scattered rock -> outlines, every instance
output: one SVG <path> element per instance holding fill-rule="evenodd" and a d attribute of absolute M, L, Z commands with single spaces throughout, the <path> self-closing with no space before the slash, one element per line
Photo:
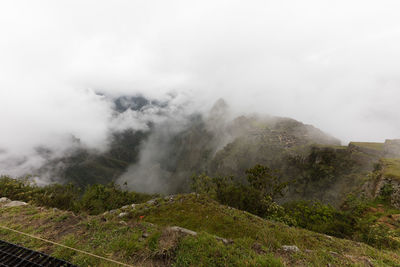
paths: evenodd
<path fill-rule="evenodd" d="M 226 245 L 228 245 L 233 243 L 233 240 L 231 240 L 223 238 L 217 236 L 215 237 L 216 239 L 217 240 L 222 242 Z"/>
<path fill-rule="evenodd" d="M 174 201 L 175 195 L 171 195 L 164 197 L 164 200 L 170 202 Z"/>
<path fill-rule="evenodd" d="M 169 227 L 168 229 L 174 232 L 182 233 L 183 234 L 187 235 L 196 236 L 197 234 L 197 232 L 191 230 L 176 226 L 172 226 L 174 227 Z"/>
<path fill-rule="evenodd" d="M 363 262 L 365 264 L 362 266 L 373 267 L 374 265 L 369 258 L 368 258 L 364 256 L 359 257 L 351 255 L 343 255 L 353 261 L 355 263 L 359 263 Z"/>
<path fill-rule="evenodd" d="M 102 215 L 104 216 L 108 214 L 109 212 L 110 211 L 105 211 Z"/>
<path fill-rule="evenodd" d="M 129 225 L 124 221 L 120 221 L 119 224 L 126 226 Z"/>
<path fill-rule="evenodd" d="M 134 209 L 136 209 L 136 204 L 131 204 L 131 208 Z"/>
<path fill-rule="evenodd" d="M 150 235 L 147 233 L 143 233 L 142 236 L 144 238 L 146 238 Z"/>
<path fill-rule="evenodd" d="M 10 202 L 11 200 L 5 197 L 1 197 L 0 199 L 0 203 Z"/>
<path fill-rule="evenodd" d="M 146 202 L 146 203 L 150 205 L 154 205 L 156 203 L 156 199 L 153 199 Z"/>
<path fill-rule="evenodd" d="M 328 252 L 333 256 L 337 256 L 336 257 L 340 256 L 337 252 L 331 251 Z"/>
<path fill-rule="evenodd" d="M 124 205 L 126 206 L 122 206 L 121 209 L 127 209 L 131 206 L 129 205 Z"/>
<path fill-rule="evenodd" d="M 126 212 L 122 212 L 117 216 L 120 218 L 127 216 L 129 214 Z"/>
<path fill-rule="evenodd" d="M 12 201 L 8 203 L 4 206 L 7 207 L 13 207 L 24 206 L 28 204 L 26 202 L 18 201 Z"/>
<path fill-rule="evenodd" d="M 293 245 L 294 246 L 285 245 L 281 247 L 283 248 L 282 249 L 286 252 L 295 253 L 300 252 L 300 250 L 297 246 Z"/>
<path fill-rule="evenodd" d="M 112 214 L 116 213 L 118 211 L 115 209 L 111 210 L 110 209 L 109 213 Z"/>

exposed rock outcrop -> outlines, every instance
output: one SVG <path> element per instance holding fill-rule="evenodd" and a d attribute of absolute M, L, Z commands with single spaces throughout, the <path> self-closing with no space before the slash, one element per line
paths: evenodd
<path fill-rule="evenodd" d="M 0 203 L 6 203 L 11 201 L 11 200 L 5 197 L 1 197 L 0 199 Z"/>
<path fill-rule="evenodd" d="M 14 207 L 23 206 L 27 205 L 27 203 L 22 201 L 12 201 L 4 205 L 4 207 Z"/>
<path fill-rule="evenodd" d="M 300 250 L 297 246 L 293 245 L 291 246 L 287 245 L 283 245 L 285 246 L 282 246 L 282 248 L 285 252 L 294 253 L 300 252 Z"/>
<path fill-rule="evenodd" d="M 196 236 L 197 234 L 197 232 L 184 228 L 176 226 L 172 226 L 174 227 L 170 227 L 167 229 L 173 232 L 176 232 L 186 235 Z"/>

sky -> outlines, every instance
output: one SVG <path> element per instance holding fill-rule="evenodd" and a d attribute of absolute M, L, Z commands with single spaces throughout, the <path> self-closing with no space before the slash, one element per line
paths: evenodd
<path fill-rule="evenodd" d="M 112 116 L 112 103 L 103 95 L 112 96 L 142 94 L 151 98 L 165 99 L 173 92 L 176 104 L 190 102 L 192 110 L 206 110 L 219 98 L 223 97 L 237 114 L 254 112 L 289 117 L 311 124 L 340 139 L 345 144 L 350 141 L 383 141 L 387 138 L 400 138 L 400 28 L 400 1 L 330 1 L 318 0 L 244 1 L 230 0 L 208 1 L 104 0 L 34 1 L 6 0 L 0 3 L 0 165 L 11 158 L 29 157 L 37 146 L 44 145 L 61 151 L 67 147 L 72 135 L 80 139 L 82 143 L 91 148 L 104 146 L 110 130 L 121 122 Z M 134 128 L 144 127 L 137 116 L 131 116 L 127 124 Z"/>

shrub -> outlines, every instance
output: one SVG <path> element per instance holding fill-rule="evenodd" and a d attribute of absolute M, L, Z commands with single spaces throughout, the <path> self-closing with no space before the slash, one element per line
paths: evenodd
<path fill-rule="evenodd" d="M 296 225 L 313 231 L 327 234 L 339 237 L 351 237 L 354 231 L 353 228 L 353 220 L 342 212 L 329 205 L 326 205 L 319 202 L 303 201 L 293 202 L 284 204 L 286 214 L 296 222 Z"/>
<path fill-rule="evenodd" d="M 382 200 L 388 203 L 390 203 L 392 198 L 392 195 L 394 191 L 394 188 L 392 184 L 391 183 L 387 183 L 380 189 L 380 193 L 379 195 Z"/>
<path fill-rule="evenodd" d="M 192 177 L 192 189 L 196 192 L 206 194 L 223 204 L 231 206 L 257 215 L 266 218 L 283 218 L 283 208 L 275 203 L 276 198 L 283 196 L 283 195 L 288 183 L 284 182 L 279 182 L 278 174 L 266 166 L 256 165 L 253 168 L 246 170 L 247 177 L 246 179 L 247 183 L 236 182 L 232 177 L 210 177 L 204 174 Z"/>
<path fill-rule="evenodd" d="M 107 210 L 119 208 L 124 205 L 143 202 L 153 197 L 154 196 L 134 192 L 130 192 L 125 190 L 121 190 L 120 186 L 114 183 L 111 183 L 106 185 L 96 184 L 87 186 L 84 192 L 75 209 L 80 210 L 86 211 L 90 214 L 98 214 Z"/>
<path fill-rule="evenodd" d="M 53 184 L 41 187 L 38 186 L 27 177 L 20 179 L 14 179 L 7 176 L 0 176 L 0 196 L 9 198 L 13 200 L 19 200 L 33 203 L 40 206 L 52 207 L 64 210 L 70 210 L 76 212 L 86 212 L 90 214 L 98 214 L 107 210 L 118 208 L 124 205 L 144 202 L 156 196 L 122 190 L 117 184 L 113 183 L 105 185 L 98 184 L 90 185 L 83 189 L 71 184 L 62 185 L 60 184 Z"/>

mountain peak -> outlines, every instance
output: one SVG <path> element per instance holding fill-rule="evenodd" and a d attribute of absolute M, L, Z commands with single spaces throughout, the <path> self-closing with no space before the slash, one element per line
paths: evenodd
<path fill-rule="evenodd" d="M 213 117 L 220 117 L 226 115 L 228 111 L 229 107 L 229 106 L 224 99 L 220 98 L 215 102 L 210 111 L 210 116 Z"/>

